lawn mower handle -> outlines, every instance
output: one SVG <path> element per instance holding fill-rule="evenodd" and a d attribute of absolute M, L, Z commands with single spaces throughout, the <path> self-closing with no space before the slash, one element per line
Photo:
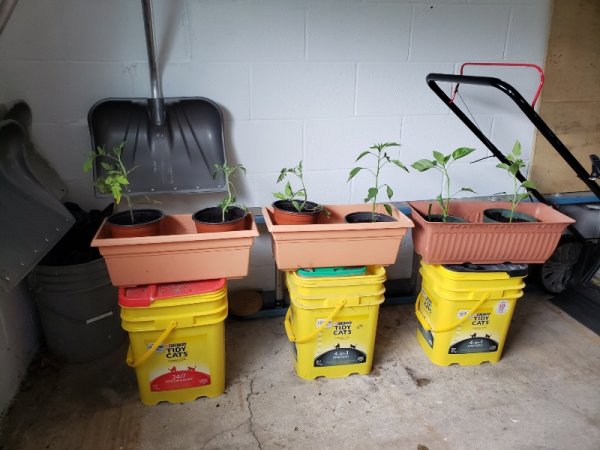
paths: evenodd
<path fill-rule="evenodd" d="M 595 196 L 600 200 L 600 188 L 596 182 L 590 179 L 590 175 L 536 112 L 516 89 L 509 84 L 497 78 L 491 77 L 457 75 L 432 73 L 426 77 L 427 84 L 434 92 L 478 138 L 492 153 L 501 163 L 510 164 L 504 155 L 462 111 L 439 86 L 437 82 L 443 82 L 487 86 L 493 87 L 501 91 L 511 98 L 514 102 L 560 155 L 575 172 L 577 177 L 581 179 Z M 541 202 L 548 204 L 548 202 L 538 190 L 529 190 L 534 197 Z M 516 175 L 518 180 L 522 182 L 526 179 L 519 171 Z"/>

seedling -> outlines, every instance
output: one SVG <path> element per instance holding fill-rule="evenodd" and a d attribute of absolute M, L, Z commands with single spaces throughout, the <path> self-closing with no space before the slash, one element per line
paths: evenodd
<path fill-rule="evenodd" d="M 397 159 L 391 159 L 387 152 L 388 147 L 396 147 L 400 145 L 392 141 L 387 143 L 376 144 L 364 151 L 356 158 L 355 163 L 368 155 L 377 159 L 377 164 L 375 170 L 367 167 L 355 167 L 350 171 L 347 182 L 349 181 L 360 172 L 363 170 L 369 171 L 374 177 L 374 186 L 368 188 L 367 195 L 364 200 L 365 203 L 372 202 L 372 209 L 371 222 L 375 221 L 375 213 L 377 205 L 377 199 L 381 189 L 385 188 L 388 199 L 390 201 L 394 194 L 392 188 L 386 183 L 379 184 L 380 173 L 382 168 L 389 164 L 392 164 L 408 172 L 408 169 Z M 390 204 L 384 203 L 383 205 L 389 215 L 392 216 L 392 209 Z"/>
<path fill-rule="evenodd" d="M 528 189 L 536 189 L 535 184 L 529 180 L 525 180 L 521 184 L 517 178 L 517 174 L 521 168 L 525 167 L 524 162 L 520 159 L 521 153 L 521 143 L 517 140 L 514 145 L 510 154 L 505 155 L 509 162 L 509 164 L 503 163 L 499 163 L 496 167 L 506 170 L 512 176 L 514 189 L 510 197 L 511 206 L 511 210 L 509 218 L 509 223 L 512 223 L 515 210 L 520 202 L 524 199 L 529 196 Z"/>
<path fill-rule="evenodd" d="M 240 171 L 246 174 L 246 168 L 241 164 L 230 166 L 226 163 L 222 164 L 214 164 L 215 171 L 213 173 L 213 179 L 220 173 L 224 174 L 227 191 L 227 194 L 219 204 L 218 206 L 221 210 L 222 218 L 221 222 L 225 222 L 226 213 L 230 207 L 237 207 L 242 209 L 245 211 L 247 209 L 245 205 L 236 204 L 236 192 L 235 187 L 230 178 L 238 171 Z"/>
<path fill-rule="evenodd" d="M 461 147 L 454 150 L 451 154 L 445 155 L 437 151 L 433 151 L 434 160 L 422 159 L 415 162 L 410 166 L 420 172 L 423 172 L 432 169 L 438 170 L 442 176 L 442 185 L 441 192 L 436 198 L 442 212 L 442 219 L 444 223 L 448 218 L 451 199 L 461 192 L 469 192 L 476 193 L 470 188 L 463 187 L 452 195 L 451 193 L 450 178 L 448 170 L 451 164 L 475 151 L 474 148 Z"/>
<path fill-rule="evenodd" d="M 114 197 L 115 204 L 119 204 L 123 196 L 126 199 L 132 224 L 134 223 L 133 206 L 130 196 L 124 192 L 124 188 L 130 184 L 128 177 L 131 172 L 137 168 L 126 169 L 121 157 L 127 143 L 124 140 L 120 145 L 114 146 L 110 152 L 107 152 L 104 147 L 99 146 L 91 152 L 83 167 L 84 172 L 87 173 L 91 170 L 96 159 L 100 159 L 100 165 L 105 171 L 104 175 L 96 179 L 96 185 L 101 192 L 110 194 Z"/>
<path fill-rule="evenodd" d="M 282 168 L 276 183 L 280 183 L 288 177 L 292 175 L 298 178 L 301 185 L 301 188 L 295 191 L 292 187 L 290 180 L 288 179 L 285 185 L 283 192 L 274 192 L 273 195 L 280 200 L 290 201 L 296 211 L 301 212 L 307 212 L 306 206 L 307 200 L 307 192 L 303 177 L 303 161 L 301 160 L 298 165 L 292 168 Z M 315 208 L 310 210 L 311 212 L 318 211 L 323 211 L 324 209 L 320 204 Z"/>

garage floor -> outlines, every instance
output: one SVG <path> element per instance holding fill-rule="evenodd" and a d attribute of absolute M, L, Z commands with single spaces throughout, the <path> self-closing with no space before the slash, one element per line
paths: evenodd
<path fill-rule="evenodd" d="M 600 441 L 600 338 L 548 302 L 543 293 L 532 291 L 519 300 L 502 359 L 497 365 L 436 367 L 428 361 L 415 340 L 416 323 L 410 305 L 382 307 L 373 370 L 369 376 L 304 381 L 294 375 L 289 344 L 285 336 L 281 318 L 227 322 L 227 388 L 225 394 L 215 399 L 202 398 L 188 404 L 163 404 L 147 408 L 139 402 L 133 371 L 123 364 L 125 348 L 98 362 L 76 365 L 39 364 L 2 423 L 0 449 L 262 449 L 285 448 L 494 449 L 598 449 Z"/>

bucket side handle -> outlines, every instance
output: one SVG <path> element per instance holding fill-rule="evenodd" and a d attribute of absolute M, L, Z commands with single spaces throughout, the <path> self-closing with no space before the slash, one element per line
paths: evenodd
<path fill-rule="evenodd" d="M 156 350 L 179 324 L 175 321 L 172 321 L 169 326 L 165 329 L 153 344 L 138 360 L 134 362 L 132 352 L 131 345 L 129 346 L 126 361 L 126 363 L 129 367 L 136 368 L 143 364 Z"/>
<path fill-rule="evenodd" d="M 284 325 L 288 339 L 292 342 L 294 342 L 297 344 L 301 344 L 306 343 L 312 340 L 327 326 L 345 305 L 347 301 L 346 299 L 342 299 L 336 306 L 325 320 L 316 328 L 309 334 L 302 338 L 297 338 L 294 334 L 292 329 L 291 320 L 291 306 L 289 307 L 285 317 Z"/>
<path fill-rule="evenodd" d="M 480 308 L 483 304 L 491 296 L 486 293 L 475 305 L 475 306 L 459 319 L 453 323 L 445 327 L 433 330 L 430 325 L 420 310 L 420 304 L 422 296 L 420 292 L 415 302 L 415 314 L 418 320 L 425 331 L 430 331 L 434 333 L 441 333 L 449 331 L 454 329 L 460 326 L 463 322 Z"/>

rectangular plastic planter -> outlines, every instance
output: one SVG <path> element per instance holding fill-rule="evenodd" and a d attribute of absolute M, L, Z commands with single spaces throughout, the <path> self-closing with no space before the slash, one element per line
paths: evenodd
<path fill-rule="evenodd" d="M 564 229 L 575 221 L 547 205 L 540 203 L 521 203 L 516 210 L 534 216 L 539 222 L 517 223 L 483 223 L 483 210 L 490 208 L 510 208 L 510 203 L 504 202 L 456 201 L 451 203 L 450 214 L 466 219 L 470 223 L 442 223 L 425 221 L 429 206 L 433 203 L 432 213 L 439 213 L 439 207 L 435 202 L 425 201 L 409 202 L 415 227 L 413 231 L 413 241 L 415 252 L 421 256 L 423 262 L 430 264 L 460 264 L 468 262 L 478 264 L 492 264 L 508 262 L 533 264 L 545 262 L 553 253 Z"/>
<path fill-rule="evenodd" d="M 266 225 L 272 237 L 273 253 L 277 266 L 281 270 L 295 270 L 299 268 L 376 265 L 385 266 L 393 264 L 396 259 L 402 238 L 413 224 L 407 217 L 395 208 L 393 208 L 393 216 L 398 220 L 394 222 L 360 223 L 349 224 L 343 220 L 346 215 L 353 212 L 370 211 L 370 206 L 365 204 L 353 204 L 349 205 L 324 205 L 331 215 L 320 214 L 318 224 L 300 225 L 278 225 L 274 224 L 272 207 L 263 207 L 262 209 Z"/>
<path fill-rule="evenodd" d="M 253 216 L 249 213 L 247 217 L 244 230 L 213 233 L 197 233 L 191 215 L 167 215 L 161 222 L 161 234 L 156 236 L 125 238 L 111 238 L 107 223 L 103 222 L 91 243 L 92 247 L 98 247 L 107 265 L 112 284 L 116 286 L 128 286 L 224 278 L 240 278 L 246 276 L 248 272 L 250 249 L 258 232 Z"/>

